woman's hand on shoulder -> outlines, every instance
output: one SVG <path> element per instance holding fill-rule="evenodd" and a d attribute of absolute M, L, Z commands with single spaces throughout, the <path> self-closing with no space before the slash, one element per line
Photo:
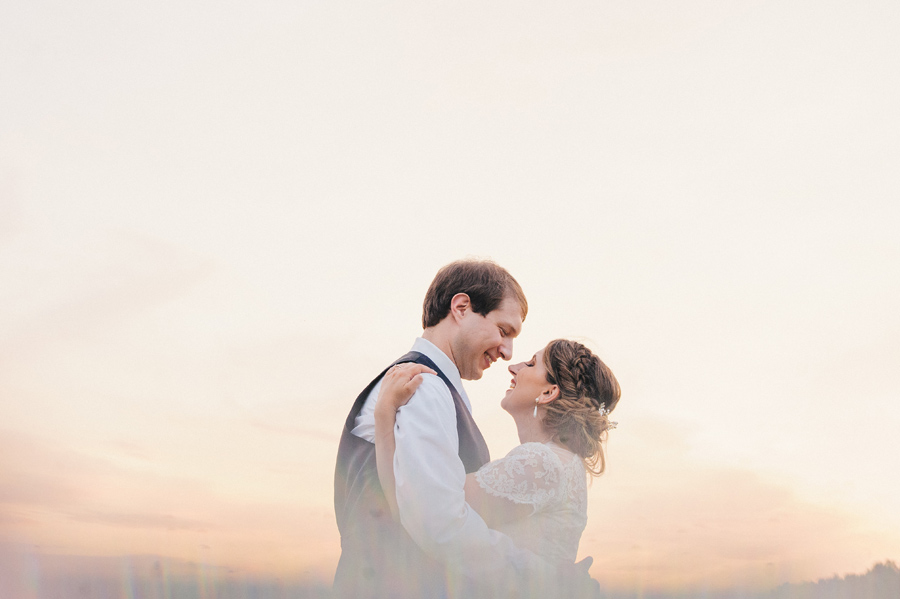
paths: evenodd
<path fill-rule="evenodd" d="M 391 367 L 382 379 L 375 411 L 393 415 L 399 408 L 407 403 L 423 380 L 422 374 L 437 374 L 434 370 L 426 366 L 414 363 L 403 363 Z"/>

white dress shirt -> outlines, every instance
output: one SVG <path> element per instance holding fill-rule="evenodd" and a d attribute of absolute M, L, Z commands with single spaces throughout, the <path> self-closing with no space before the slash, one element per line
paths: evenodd
<path fill-rule="evenodd" d="M 437 375 L 424 374 L 422 383 L 408 403 L 398 410 L 394 429 L 396 446 L 393 463 L 397 500 L 401 523 L 416 543 L 427 553 L 453 569 L 472 576 L 487 575 L 500 571 L 547 568 L 547 563 L 528 551 L 517 548 L 507 536 L 488 528 L 482 518 L 465 502 L 464 487 L 466 474 L 458 453 L 459 448 L 455 407 L 449 389 Z M 437 346 L 422 338 L 417 338 L 412 349 L 430 358 L 452 383 L 471 413 L 471 406 L 455 364 Z M 381 385 L 380 381 L 372 390 L 358 416 L 352 434 L 374 443 L 374 408 Z"/>

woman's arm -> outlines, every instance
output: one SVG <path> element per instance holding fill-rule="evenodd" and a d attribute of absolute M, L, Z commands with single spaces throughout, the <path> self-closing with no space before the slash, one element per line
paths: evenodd
<path fill-rule="evenodd" d="M 436 374 L 431 368 L 414 363 L 398 364 L 387 371 L 382 380 L 374 412 L 375 426 L 375 444 L 376 464 L 380 483 L 394 518 L 399 518 L 395 489 L 395 482 L 393 468 L 393 459 L 395 448 L 394 428 L 397 410 L 408 402 L 422 381 L 422 373 Z"/>
<path fill-rule="evenodd" d="M 494 528 L 506 523 L 530 516 L 561 500 L 565 489 L 563 467 L 553 450 L 541 443 L 526 443 L 516 447 L 505 457 L 485 465 L 475 473 L 467 475 L 465 486 L 465 501 L 479 513 L 489 527 Z"/>
<path fill-rule="evenodd" d="M 505 523 L 530 516 L 534 511 L 534 506 L 530 504 L 518 503 L 505 498 L 492 495 L 485 491 L 478 482 L 475 473 L 466 475 L 465 492 L 466 502 L 478 512 L 489 528 L 495 528 Z"/>

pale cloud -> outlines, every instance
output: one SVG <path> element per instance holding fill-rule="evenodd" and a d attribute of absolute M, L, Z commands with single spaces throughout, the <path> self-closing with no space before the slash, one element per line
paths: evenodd
<path fill-rule="evenodd" d="M 213 263 L 138 233 L 105 233 L 98 238 L 55 239 L 48 236 L 35 235 L 21 242 L 18 247 L 8 246 L 0 256 L 0 278 L 17 281 L 1 292 L 7 308 L 0 317 L 4 330 L 0 343 L 0 355 L 18 359 L 51 343 L 81 338 L 93 339 L 111 327 L 121 326 L 122 322 L 151 308 L 185 295 L 214 272 Z"/>
<path fill-rule="evenodd" d="M 125 440 L 113 440 L 108 443 L 109 447 L 119 452 L 123 455 L 133 459 L 148 461 L 152 460 L 154 453 L 145 445 Z"/>
<path fill-rule="evenodd" d="M 202 552 L 207 562 L 247 571 L 287 574 L 297 571 L 298 565 L 319 577 L 331 575 L 339 551 L 331 508 L 304 499 L 304 487 L 296 469 L 282 469 L 273 476 L 273 480 L 293 480 L 293 485 L 275 485 L 282 494 L 274 499 L 268 489 L 238 483 L 239 492 L 225 495 L 215 489 L 227 481 L 186 479 L 155 473 L 142 460 L 131 466 L 28 435 L 6 430 L 0 437 L 0 541 L 39 546 L 38 552 L 96 555 L 147 553 L 185 559 L 197 559 Z M 232 472 L 241 479 L 241 467 Z"/>
<path fill-rule="evenodd" d="M 750 589 L 764 589 L 786 580 L 795 581 L 832 575 L 840 569 L 860 570 L 900 551 L 900 539 L 863 514 L 854 514 L 841 504 L 801 497 L 791 488 L 789 481 L 774 479 L 752 469 L 721 465 L 691 453 L 691 436 L 674 425 L 639 417 L 630 419 L 627 428 L 612 432 L 609 472 L 594 482 L 590 492 L 589 524 L 581 543 L 581 553 L 595 557 L 594 575 L 612 589 L 721 588 L 737 585 Z"/>
<path fill-rule="evenodd" d="M 334 433 L 302 427 L 276 424 L 255 419 L 249 419 L 248 424 L 253 427 L 265 431 L 281 434 L 305 438 L 309 438 L 332 443 L 334 439 Z"/>
<path fill-rule="evenodd" d="M 181 518 L 169 514 L 147 513 L 114 513 L 85 510 L 83 511 L 64 511 L 63 514 L 76 521 L 88 523 L 92 523 L 129 528 L 160 528 L 168 530 L 183 530 L 203 532 L 210 528 L 210 524 L 204 521 Z"/>
<path fill-rule="evenodd" d="M 20 231 L 21 207 L 18 200 L 17 180 L 21 177 L 12 169 L 4 167 L 4 156 L 0 155 L 0 249 Z"/>

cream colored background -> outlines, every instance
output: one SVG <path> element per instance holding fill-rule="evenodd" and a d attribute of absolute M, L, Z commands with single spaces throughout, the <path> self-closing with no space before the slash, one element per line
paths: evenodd
<path fill-rule="evenodd" d="M 532 306 L 516 350 L 517 362 L 559 335 L 585 339 L 617 373 L 624 391 L 609 449 L 609 471 L 590 488 L 591 514 L 580 553 L 595 557 L 594 576 L 617 588 L 672 588 L 697 584 L 761 586 L 864 570 L 877 560 L 900 559 L 900 459 L 895 437 L 900 421 L 900 207 L 899 198 L 900 12 L 894 2 L 614 2 L 264 3 L 163 2 L 145 6 L 102 3 L 13 2 L 0 10 L 0 541 L 11 560 L 37 555 L 164 555 L 261 575 L 331 577 L 340 548 L 331 506 L 331 475 L 342 420 L 355 394 L 418 335 L 422 296 L 437 267 L 464 255 L 489 256 L 515 273 Z M 509 378 L 499 364 L 468 389 L 495 456 L 515 444 L 514 426 L 497 405 Z"/>

